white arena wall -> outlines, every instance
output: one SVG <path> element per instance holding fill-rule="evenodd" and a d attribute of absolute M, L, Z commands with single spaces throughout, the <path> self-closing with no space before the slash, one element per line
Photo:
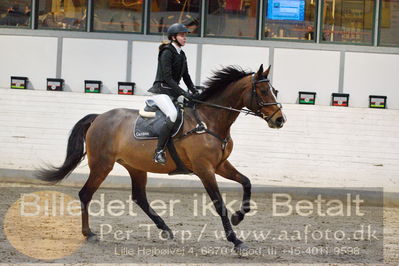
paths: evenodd
<path fill-rule="evenodd" d="M 269 61 L 269 49 L 262 47 L 248 47 L 242 46 L 220 45 L 205 44 L 203 47 L 202 62 L 201 83 L 211 76 L 214 70 L 220 69 L 224 66 L 233 65 L 240 65 L 243 69 L 248 70 L 256 71 L 262 63 L 267 68 Z"/>
<path fill-rule="evenodd" d="M 275 53 L 273 79 L 273 84 L 280 92 L 279 98 L 282 102 L 291 103 L 296 103 L 298 96 L 298 91 L 305 91 L 316 92 L 316 102 L 320 105 L 330 105 L 331 97 L 331 92 L 338 92 L 339 71 L 340 57 L 339 52 L 333 51 L 318 51 L 291 49 L 276 49 Z"/>
<path fill-rule="evenodd" d="M 84 85 L 84 80 L 100 80 L 104 83 L 102 89 L 103 93 L 117 93 L 117 85 L 118 81 L 125 81 L 126 77 L 127 51 L 127 42 L 111 40 L 87 40 L 67 38 L 63 39 L 62 62 L 62 77 L 66 82 L 66 91 L 81 92 Z"/>
<path fill-rule="evenodd" d="M 399 109 L 399 54 L 394 55 L 357 53 L 356 52 L 346 53 L 344 81 L 344 85 L 345 91 L 351 95 L 350 103 L 354 106 L 367 106 L 368 102 L 368 98 L 360 96 L 364 95 L 384 95 L 388 97 L 389 104 L 389 108 L 395 109 Z"/>
<path fill-rule="evenodd" d="M 255 117 L 240 115 L 232 129 L 232 136 L 235 143 L 235 147 L 230 159 L 235 166 L 252 180 L 253 184 L 276 186 L 327 187 L 384 187 L 385 191 L 399 192 L 399 110 L 386 109 L 382 110 L 363 108 L 350 108 L 323 106 L 309 106 L 294 104 L 285 104 L 284 108 L 288 121 L 282 129 L 276 130 L 268 128 L 265 122 Z M 88 113 L 101 113 L 114 108 L 141 108 L 146 96 L 130 96 L 110 94 L 88 94 L 73 92 L 51 92 L 37 89 L 23 90 L 0 89 L 0 177 L 7 178 L 24 175 L 29 178 L 32 174 L 32 170 L 47 163 L 58 165 L 64 160 L 69 131 L 78 120 Z M 126 170 L 116 164 L 108 181 L 129 185 L 130 180 Z M 170 180 L 199 180 L 194 176 L 165 176 L 150 174 L 150 177 L 164 180 L 164 185 L 168 185 Z M 81 183 L 85 181 L 85 176 L 88 172 L 86 159 L 75 171 L 83 175 L 78 179 L 71 178 Z M 228 182 L 219 177 L 219 181 Z"/>
<path fill-rule="evenodd" d="M 322 49 L 289 48 L 260 46 L 248 46 L 237 40 L 238 45 L 230 45 L 201 43 L 201 39 L 194 39 L 184 49 L 188 58 L 191 76 L 196 85 L 201 85 L 211 74 L 213 70 L 232 64 L 256 71 L 260 64 L 273 64 L 271 76 L 274 85 L 280 92 L 280 100 L 284 103 L 297 103 L 298 91 L 317 91 L 317 105 L 328 106 L 331 100 L 331 93 L 338 92 L 341 84 L 341 92 L 350 93 L 350 107 L 368 107 L 368 94 L 388 95 L 388 109 L 399 109 L 399 76 L 396 72 L 399 65 L 399 54 L 379 52 L 380 48 L 375 48 L 375 53 L 369 52 L 365 53 L 346 51 L 328 50 L 324 45 Z M 157 58 L 157 51 L 161 37 L 152 38 L 158 41 L 147 41 L 133 40 L 129 46 L 129 40 L 61 37 L 37 36 L 19 36 L 2 34 L 0 38 L 0 88 L 9 88 L 11 75 L 27 76 L 30 80 L 29 89 L 45 90 L 46 78 L 54 78 L 57 74 L 66 81 L 65 91 L 82 92 L 84 80 L 96 79 L 104 81 L 103 93 L 115 94 L 117 90 L 117 82 L 129 79 L 136 83 L 136 95 L 145 95 L 155 77 Z"/>
<path fill-rule="evenodd" d="M 30 78 L 29 89 L 46 89 L 46 78 L 51 77 L 55 77 L 56 73 L 57 55 L 57 38 L 45 37 L 8 36 L 0 36 L 0 87 L 6 88 L 10 88 L 10 76 L 26 76 Z"/>
<path fill-rule="evenodd" d="M 221 41 L 203 38 L 191 38 L 189 43 L 184 49 L 187 55 L 191 76 L 196 85 L 201 85 L 211 75 L 212 71 L 231 64 L 238 65 L 248 70 L 256 71 L 260 64 L 272 65 L 270 77 L 275 87 L 280 91 L 279 99 L 283 104 L 289 122 L 280 130 L 272 130 L 260 119 L 248 116 L 240 116 L 231 131 L 236 146 L 230 159 L 240 171 L 249 176 L 254 184 L 282 186 L 333 186 L 384 187 L 386 191 L 399 192 L 399 76 L 397 72 L 399 65 L 399 55 L 397 51 L 379 47 L 359 48 L 303 44 L 293 45 L 282 43 L 262 41 L 231 40 Z M 90 33 L 69 33 L 35 30 L 36 36 L 30 36 L 30 31 L 15 34 L 3 29 L 0 39 L 0 177 L 31 176 L 32 170 L 46 162 L 58 165 L 64 159 L 68 134 L 73 125 L 87 113 L 100 113 L 118 107 L 137 108 L 142 107 L 148 89 L 154 80 L 157 62 L 157 50 L 162 36 L 147 36 L 109 35 Z M 388 95 L 388 109 L 380 110 L 367 108 L 369 94 Z M 329 107 L 332 92 L 350 93 L 349 108 Z M 296 104 L 299 91 L 317 91 L 316 106 L 306 106 Z M 46 78 L 65 78 L 65 92 L 46 92 Z M 136 83 L 135 96 L 117 95 L 117 82 L 129 80 Z M 28 76 L 30 82 L 27 90 L 10 90 L 10 76 Z M 84 94 L 84 80 L 103 80 L 102 94 Z M 172 177 L 150 174 L 168 184 L 168 180 L 199 180 L 193 176 L 176 176 Z M 127 172 L 117 165 L 111 174 L 115 176 L 126 176 Z M 85 160 L 76 172 L 85 175 L 89 172 Z M 113 178 L 118 182 L 130 182 L 128 177 Z M 78 182 L 84 182 L 81 175 L 71 177 Z"/>

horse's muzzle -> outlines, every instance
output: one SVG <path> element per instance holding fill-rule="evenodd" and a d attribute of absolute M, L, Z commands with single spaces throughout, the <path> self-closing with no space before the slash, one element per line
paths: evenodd
<path fill-rule="evenodd" d="M 284 117 L 282 116 L 281 116 L 277 118 L 275 122 L 276 126 L 279 128 L 280 128 L 284 125 L 285 121 Z"/>
<path fill-rule="evenodd" d="M 268 124 L 270 128 L 274 128 L 277 129 L 282 128 L 285 122 L 286 122 L 286 118 L 285 120 L 284 116 L 280 116 L 278 117 L 274 120 L 266 120 L 265 118 L 265 120 Z"/>

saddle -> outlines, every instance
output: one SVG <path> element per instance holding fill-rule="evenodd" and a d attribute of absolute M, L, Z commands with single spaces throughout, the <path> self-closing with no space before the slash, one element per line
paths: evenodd
<path fill-rule="evenodd" d="M 150 99 L 145 102 L 146 104 L 145 108 L 139 111 L 139 116 L 136 121 L 134 131 L 134 136 L 136 139 L 143 140 L 158 139 L 160 130 L 166 119 L 165 114 L 158 108 L 156 104 L 153 100 Z M 180 130 L 183 124 L 183 118 L 182 111 L 178 108 L 178 116 L 173 129 L 172 130 L 171 137 L 175 137 Z"/>
<path fill-rule="evenodd" d="M 157 139 L 160 134 L 160 130 L 166 119 L 165 114 L 158 108 L 156 104 L 153 100 L 149 99 L 150 100 L 146 100 L 146 104 L 145 108 L 139 111 L 139 116 L 136 120 L 134 131 L 134 137 L 139 140 L 146 140 Z M 170 154 L 176 165 L 176 170 L 169 173 L 169 175 L 184 174 L 188 174 L 193 172 L 186 168 L 184 164 L 181 160 L 177 153 L 176 149 L 174 145 L 173 139 L 179 132 L 182 127 L 184 121 L 182 109 L 178 107 L 178 115 L 173 129 L 172 130 L 171 136 L 166 146 Z"/>

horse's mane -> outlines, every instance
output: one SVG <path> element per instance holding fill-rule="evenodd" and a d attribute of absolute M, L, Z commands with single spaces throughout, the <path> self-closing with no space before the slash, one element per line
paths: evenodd
<path fill-rule="evenodd" d="M 220 70 L 213 72 L 213 76 L 207 80 L 204 84 L 205 86 L 204 90 L 199 97 L 200 100 L 205 100 L 218 93 L 224 90 L 227 86 L 233 82 L 240 80 L 240 79 L 253 73 L 254 72 L 248 72 L 244 71 L 241 67 L 237 66 L 230 65 Z"/>

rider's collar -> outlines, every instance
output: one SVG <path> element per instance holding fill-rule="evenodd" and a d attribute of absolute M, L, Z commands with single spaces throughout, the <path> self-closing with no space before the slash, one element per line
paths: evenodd
<path fill-rule="evenodd" d="M 174 42 L 172 42 L 172 44 L 176 50 L 179 55 L 182 50 L 181 46 L 180 48 L 179 45 Z"/>

